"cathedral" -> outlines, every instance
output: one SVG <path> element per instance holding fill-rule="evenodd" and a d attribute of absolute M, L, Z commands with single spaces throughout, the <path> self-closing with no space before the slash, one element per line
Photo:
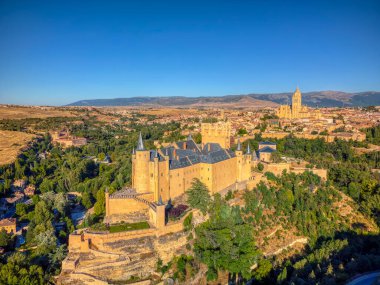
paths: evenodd
<path fill-rule="evenodd" d="M 207 186 L 211 194 L 223 191 L 239 189 L 245 189 L 252 176 L 252 168 L 258 164 L 258 158 L 256 152 L 252 152 L 249 145 L 245 153 L 239 141 L 236 151 L 221 146 L 222 141 L 229 146 L 229 126 L 220 129 L 220 144 L 207 140 L 215 136 L 215 130 L 208 125 L 203 127 L 203 133 L 211 132 L 203 137 L 201 144 L 196 144 L 190 135 L 185 141 L 176 142 L 164 148 L 149 150 L 145 148 L 141 133 L 138 140 L 137 147 L 132 154 L 132 187 L 110 194 L 106 193 L 106 217 L 125 215 L 148 209 L 152 205 L 161 205 L 182 195 L 191 187 L 193 181 L 196 177 Z"/>
<path fill-rule="evenodd" d="M 298 87 L 297 88 L 292 97 L 292 103 L 289 107 L 289 105 L 281 105 L 278 110 L 276 115 L 280 118 L 291 119 L 295 119 L 311 117 L 307 106 L 302 106 L 302 95 Z"/>

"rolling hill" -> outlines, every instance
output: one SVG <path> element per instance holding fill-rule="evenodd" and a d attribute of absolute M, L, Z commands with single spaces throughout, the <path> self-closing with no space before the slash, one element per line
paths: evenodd
<path fill-rule="evenodd" d="M 68 106 L 125 106 L 178 107 L 231 107 L 240 108 L 247 107 L 251 108 L 270 107 L 274 107 L 280 104 L 285 104 L 291 101 L 292 92 L 287 93 L 248 94 L 236 95 L 229 95 L 217 97 L 186 97 L 182 96 L 164 97 L 136 97 L 126 98 L 104 99 L 82 100 L 66 105 Z M 302 93 L 303 100 L 303 104 L 313 107 L 331 107 L 354 106 L 361 106 L 380 105 L 380 92 L 371 91 L 367 92 L 351 93 L 336 91 L 317 91 L 315 92 L 308 92 Z"/>

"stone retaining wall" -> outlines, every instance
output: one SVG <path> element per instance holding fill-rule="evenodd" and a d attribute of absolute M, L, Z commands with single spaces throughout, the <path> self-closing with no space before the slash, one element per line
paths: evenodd
<path fill-rule="evenodd" d="M 105 232 L 101 233 L 94 233 L 86 231 L 80 232 L 75 232 L 69 235 L 69 248 L 68 246 L 70 252 L 90 252 L 91 248 L 102 251 L 105 250 L 104 244 L 121 240 L 126 240 L 150 236 L 155 236 L 157 237 L 172 233 L 183 231 L 183 221 L 190 213 L 196 210 L 191 210 L 184 216 L 179 221 L 167 224 L 163 227 L 120 232 L 116 233 L 109 233 Z"/>

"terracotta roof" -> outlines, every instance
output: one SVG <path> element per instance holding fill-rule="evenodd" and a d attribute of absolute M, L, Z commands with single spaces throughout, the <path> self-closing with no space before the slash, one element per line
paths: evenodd
<path fill-rule="evenodd" d="M 1 220 L 0 221 L 0 227 L 3 226 L 10 226 L 16 224 L 16 218 L 6 218 Z"/>

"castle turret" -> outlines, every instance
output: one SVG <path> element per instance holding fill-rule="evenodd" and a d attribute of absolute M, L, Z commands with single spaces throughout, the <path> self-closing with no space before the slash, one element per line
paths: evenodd
<path fill-rule="evenodd" d="M 146 150 L 143 143 L 141 132 L 140 131 L 137 147 L 134 155 L 132 155 L 132 186 L 136 191 L 138 193 L 145 193 L 149 192 L 149 178 L 148 180 L 149 171 L 150 151 Z"/>
<path fill-rule="evenodd" d="M 239 138 L 237 144 L 237 150 L 236 148 L 235 154 L 237 158 L 237 182 L 239 182 L 241 181 L 242 171 L 242 166 L 244 162 L 244 160 L 242 148 L 241 143 Z"/>
<path fill-rule="evenodd" d="M 241 156 L 243 153 L 241 143 L 239 138 L 238 137 L 237 146 L 235 153 L 237 156 Z"/>
<path fill-rule="evenodd" d="M 159 172 L 159 156 L 158 151 L 156 148 L 153 160 L 153 180 L 151 180 L 153 183 L 153 185 L 151 185 L 151 191 L 153 191 L 154 195 L 154 200 L 157 201 L 159 195 L 159 197 L 161 197 L 159 193 L 159 179 L 160 181 Z"/>

